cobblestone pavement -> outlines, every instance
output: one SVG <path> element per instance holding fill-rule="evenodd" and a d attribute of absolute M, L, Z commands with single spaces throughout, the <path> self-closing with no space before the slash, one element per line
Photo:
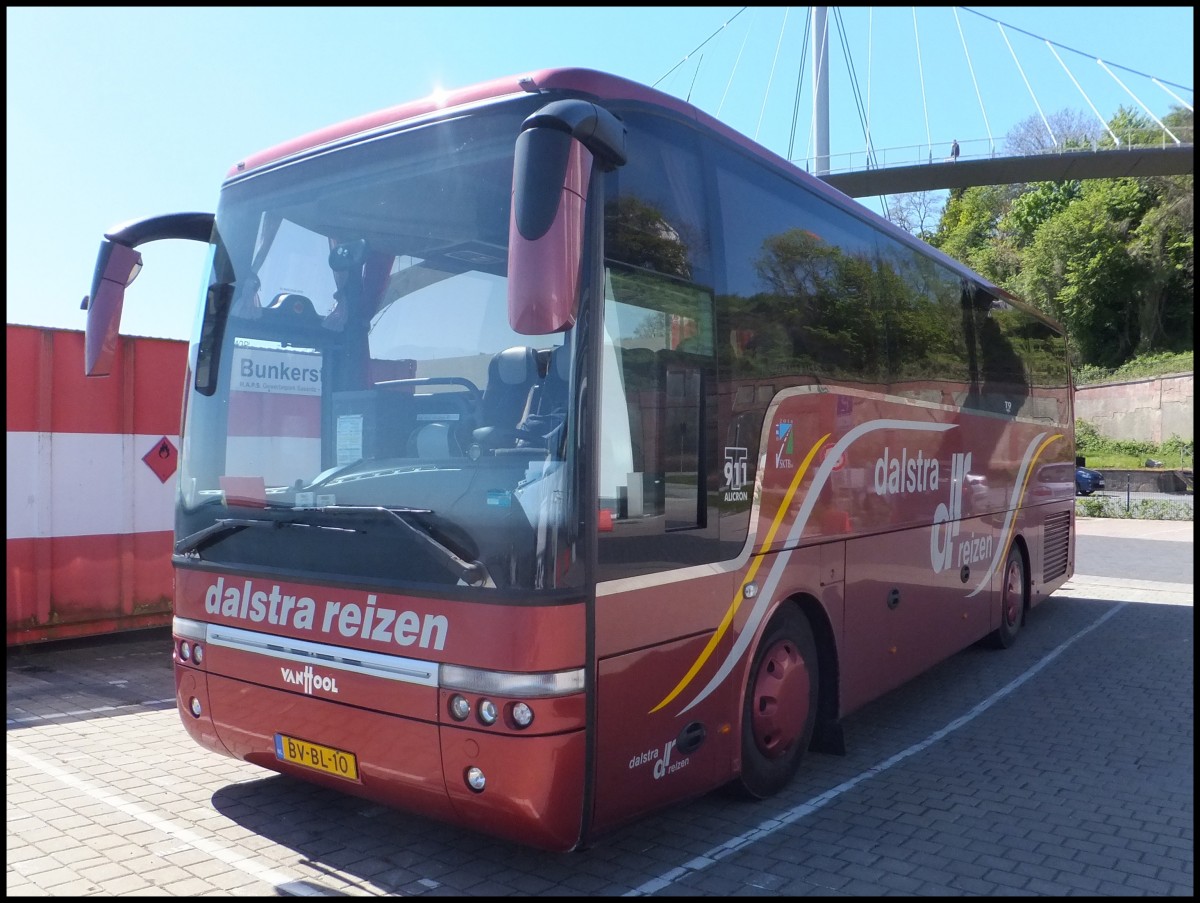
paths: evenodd
<path fill-rule="evenodd" d="M 7 666 L 7 892 L 9 896 L 215 895 L 1021 895 L 1192 896 L 1194 864 L 1192 523 L 1079 519 L 1079 575 L 1031 616 L 1015 647 L 1002 653 L 973 647 L 846 719 L 846 756 L 810 754 L 793 785 L 769 802 L 734 802 L 717 793 L 657 814 L 573 854 L 545 854 L 412 817 L 208 753 L 189 741 L 174 710 L 169 635 L 164 631 L 10 651 Z"/>

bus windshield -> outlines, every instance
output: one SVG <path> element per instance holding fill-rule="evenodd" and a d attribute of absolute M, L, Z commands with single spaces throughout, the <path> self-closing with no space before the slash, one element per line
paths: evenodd
<path fill-rule="evenodd" d="M 572 463 L 565 455 L 573 418 L 570 406 L 571 332 L 540 336 L 519 335 L 510 327 L 507 309 L 507 246 L 514 140 L 531 102 L 521 100 L 372 137 L 329 153 L 318 152 L 227 183 L 217 211 L 209 287 L 192 340 L 183 433 L 184 449 L 176 525 L 176 554 L 203 561 L 391 585 L 527 590 L 562 586 L 564 569 L 555 566 L 569 538 Z"/>

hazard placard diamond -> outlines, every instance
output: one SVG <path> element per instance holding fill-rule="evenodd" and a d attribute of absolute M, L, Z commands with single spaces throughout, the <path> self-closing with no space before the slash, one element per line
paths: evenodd
<path fill-rule="evenodd" d="M 176 471 L 178 463 L 178 451 L 171 441 L 165 435 L 141 458 L 159 479 L 164 484 Z"/>

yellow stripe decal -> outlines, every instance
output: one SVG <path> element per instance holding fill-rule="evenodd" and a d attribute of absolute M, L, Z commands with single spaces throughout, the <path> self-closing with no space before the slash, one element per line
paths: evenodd
<path fill-rule="evenodd" d="M 1047 447 L 1063 438 L 1063 434 L 1056 434 L 1044 439 L 1046 433 L 1040 433 L 1030 444 L 1026 452 L 1026 457 L 1022 464 L 1022 471 L 1018 473 L 1018 481 L 1015 486 L 1001 531 L 1002 537 L 988 569 L 972 592 L 968 594 L 967 599 L 973 597 L 982 591 L 1001 562 L 1006 560 L 1015 533 L 1016 523 L 1016 514 L 1023 505 L 1028 483 L 1035 469 L 1035 464 Z"/>
<path fill-rule="evenodd" d="M 651 709 L 650 713 L 656 712 L 669 703 L 683 691 L 707 661 L 730 627 L 743 598 L 745 586 L 753 581 L 764 559 L 763 554 L 770 546 L 788 511 L 793 497 L 818 451 L 831 436 L 828 432 L 814 444 L 798 469 L 782 501 L 770 527 L 732 601 L 713 636 L 690 668 L 671 692 Z"/>

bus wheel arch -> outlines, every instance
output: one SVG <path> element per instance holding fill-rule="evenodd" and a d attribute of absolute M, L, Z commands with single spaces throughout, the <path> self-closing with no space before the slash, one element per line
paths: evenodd
<path fill-rule="evenodd" d="M 1000 607 L 999 626 L 987 637 L 994 648 L 1007 649 L 1014 644 L 1027 616 L 1031 601 L 1031 580 L 1029 554 L 1022 537 L 1014 537 L 1007 554 L 1000 577 L 1000 586 L 998 592 L 998 603 Z"/>
<path fill-rule="evenodd" d="M 762 800 L 775 794 L 790 782 L 812 740 L 820 706 L 821 669 L 816 637 L 809 616 L 794 601 L 787 601 L 776 609 L 763 632 L 752 658 L 742 702 L 741 723 L 741 768 L 733 787 L 739 795 Z"/>
<path fill-rule="evenodd" d="M 804 595 L 795 601 L 807 617 L 816 642 L 818 663 L 819 684 L 817 718 L 809 749 L 830 754 L 845 755 L 845 746 L 840 717 L 840 669 L 836 638 L 827 609 L 812 595 Z"/>

